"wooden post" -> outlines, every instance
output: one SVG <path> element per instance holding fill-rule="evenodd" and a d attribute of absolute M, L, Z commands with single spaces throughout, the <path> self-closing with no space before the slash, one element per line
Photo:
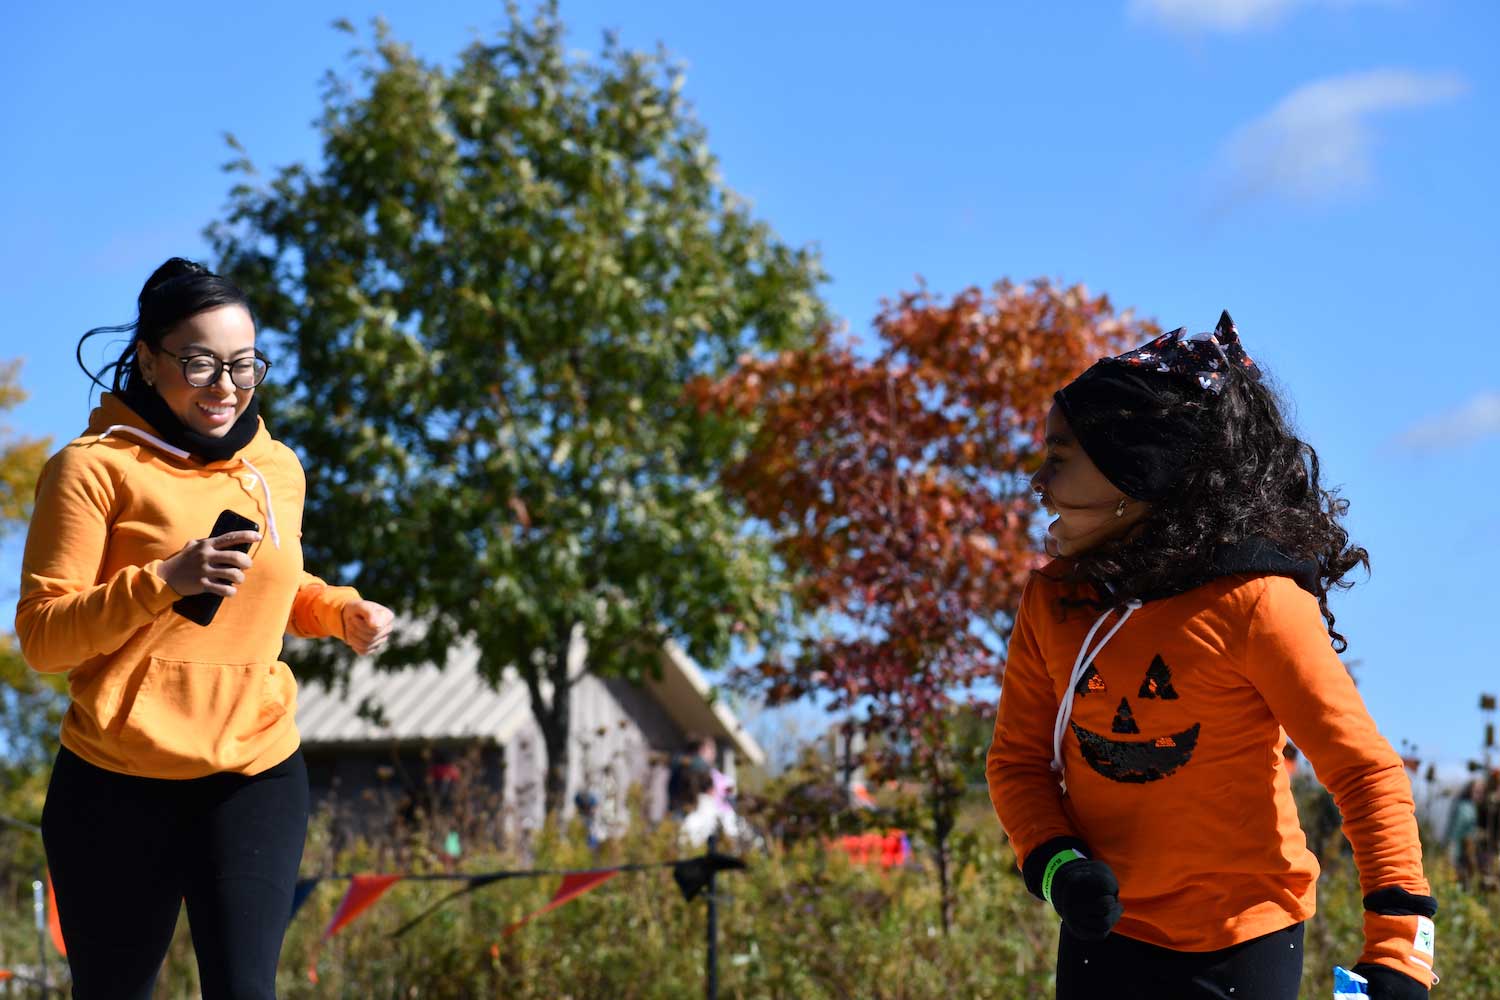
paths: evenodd
<path fill-rule="evenodd" d="M 717 916 L 716 871 L 710 866 L 707 884 L 707 933 L 706 982 L 706 1000 L 718 1000 L 717 951 Z M 715 834 L 710 836 L 707 844 L 708 854 L 714 855 L 719 837 Z"/>
<path fill-rule="evenodd" d="M 42 879 L 33 880 L 34 917 L 37 932 L 39 965 L 39 975 L 41 980 L 43 998 L 50 996 L 50 980 L 47 964 L 47 924 L 45 884 Z"/>

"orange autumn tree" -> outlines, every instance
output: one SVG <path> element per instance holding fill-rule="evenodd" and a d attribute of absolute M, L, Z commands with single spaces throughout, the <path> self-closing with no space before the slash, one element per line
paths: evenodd
<path fill-rule="evenodd" d="M 976 706 L 975 686 L 1000 680 L 1011 616 L 1029 572 L 1038 564 L 1034 500 L 1027 481 L 1041 459 L 1044 423 L 1052 393 L 1100 356 L 1155 336 L 1156 325 L 1114 312 L 1108 298 L 1038 280 L 1022 287 L 1003 280 L 986 293 L 973 287 L 945 300 L 922 287 L 884 304 L 864 353 L 825 334 L 810 348 L 762 360 L 745 359 L 729 378 L 694 386 L 702 407 L 749 418 L 755 430 L 748 451 L 728 470 L 727 483 L 774 536 L 804 627 L 738 676 L 773 705 L 818 696 L 832 713 L 859 715 L 886 771 L 920 779 L 942 888 L 944 929 L 952 919 L 949 842 L 967 769 L 985 748 L 959 737 L 959 711 Z"/>

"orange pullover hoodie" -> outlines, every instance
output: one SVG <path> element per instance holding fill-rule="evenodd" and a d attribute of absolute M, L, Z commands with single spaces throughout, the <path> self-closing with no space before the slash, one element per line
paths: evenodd
<path fill-rule="evenodd" d="M 304 571 L 299 537 L 306 482 L 297 456 L 259 426 L 255 436 L 233 459 L 203 464 L 163 441 L 147 423 L 113 394 L 105 394 L 91 416 L 88 431 L 49 459 L 40 478 L 23 560 L 15 626 L 24 658 L 36 671 L 68 674 L 71 702 L 62 724 L 61 743 L 90 763 L 114 772 L 154 778 L 189 779 L 217 772 L 259 773 L 291 756 L 301 742 L 295 724 L 296 682 L 280 655 L 285 632 L 304 637 L 343 637 L 342 609 L 359 596 L 352 588 L 331 587 Z M 252 566 L 235 596 L 224 599 L 211 625 L 203 628 L 171 610 L 179 595 L 159 576 L 160 564 L 191 540 L 206 537 L 226 507 L 260 524 L 262 540 L 251 549 Z"/>
<path fill-rule="evenodd" d="M 1364 961 L 1386 965 L 1426 984 L 1432 982 L 1432 921 L 1408 904 L 1429 905 L 1412 792 L 1402 761 L 1378 731 L 1331 644 L 1315 597 L 1287 574 L 1238 572 L 1180 594 L 1109 612 L 1063 604 L 1084 595 L 1056 579 L 1061 565 L 1055 562 L 1030 579 L 1015 620 L 987 772 L 991 801 L 1038 896 L 1042 867 L 1060 848 L 1073 847 L 1109 865 L 1118 877 L 1123 915 L 1114 931 L 1150 944 L 1187 952 L 1215 951 L 1292 925 L 1313 915 L 1319 867 L 1301 832 L 1283 751 L 1289 736 L 1306 755 L 1338 804 L 1366 896 Z"/>

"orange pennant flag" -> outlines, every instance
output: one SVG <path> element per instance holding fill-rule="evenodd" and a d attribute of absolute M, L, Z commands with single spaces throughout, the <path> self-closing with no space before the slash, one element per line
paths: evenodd
<path fill-rule="evenodd" d="M 45 875 L 47 898 L 47 920 L 49 933 L 55 948 L 62 957 L 67 957 L 67 950 L 62 933 L 56 899 L 49 870 Z"/>
<path fill-rule="evenodd" d="M 507 927 L 503 933 L 508 936 L 529 921 L 550 911 L 595 888 L 604 882 L 621 873 L 618 869 L 579 873 L 565 875 L 559 888 L 547 905 Z"/>
<path fill-rule="evenodd" d="M 316 967 L 318 951 L 323 943 L 341 930 L 377 901 L 392 886 L 404 876 L 399 875 L 353 875 L 348 890 L 314 949 L 307 972 L 311 982 L 318 982 Z"/>
<path fill-rule="evenodd" d="M 330 938 L 350 923 L 375 902 L 395 883 L 403 877 L 403 875 L 352 875 L 350 887 L 334 914 L 322 937 L 323 941 Z"/>

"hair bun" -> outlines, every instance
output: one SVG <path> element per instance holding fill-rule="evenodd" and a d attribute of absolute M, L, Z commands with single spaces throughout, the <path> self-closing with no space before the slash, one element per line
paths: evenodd
<path fill-rule="evenodd" d="M 143 286 L 140 297 L 143 300 L 167 283 L 180 278 L 192 276 L 212 276 L 212 272 L 199 263 L 180 257 L 174 257 L 167 260 L 152 273 Z"/>

